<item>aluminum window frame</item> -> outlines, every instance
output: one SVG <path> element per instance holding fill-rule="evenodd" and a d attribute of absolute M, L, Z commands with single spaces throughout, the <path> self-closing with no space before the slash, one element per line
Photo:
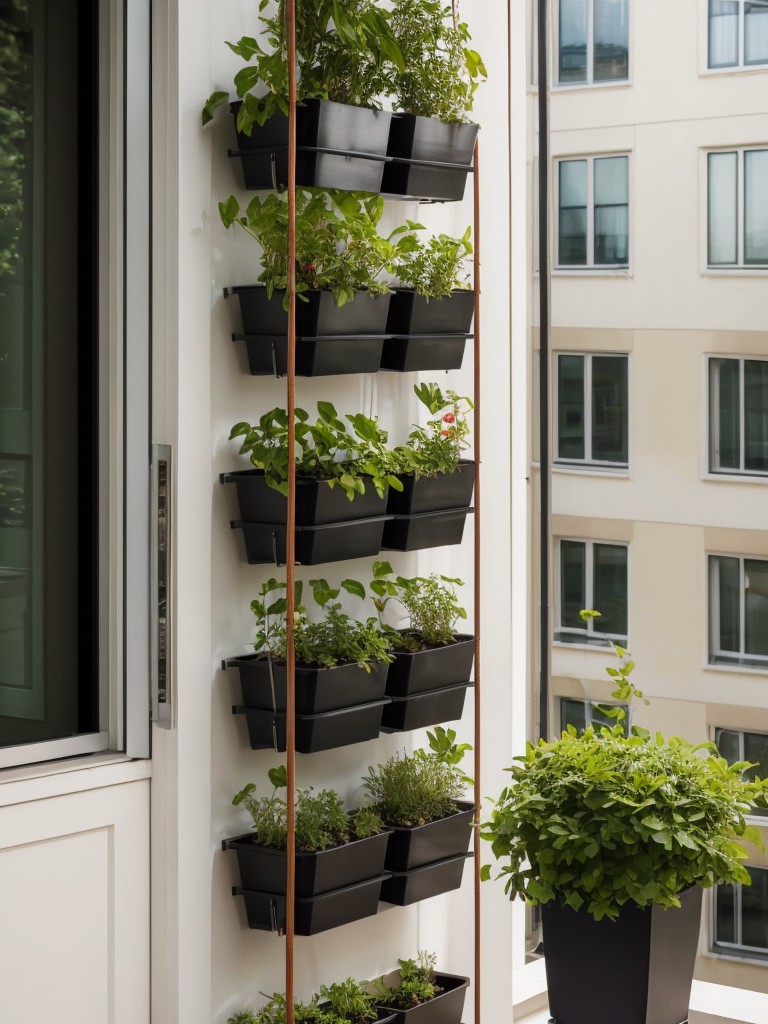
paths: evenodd
<path fill-rule="evenodd" d="M 554 159 L 554 173 L 552 177 L 554 197 L 553 213 L 554 251 L 555 258 L 554 269 L 557 273 L 569 274 L 590 273 L 626 275 L 631 266 L 631 247 L 633 235 L 632 224 L 632 164 L 630 152 L 623 150 L 615 152 L 567 155 L 559 156 Z M 594 163 L 598 160 L 622 158 L 626 160 L 627 176 L 627 257 L 626 263 L 595 263 L 595 222 Z M 587 162 L 587 205 L 586 262 L 582 264 L 563 264 L 560 260 L 561 237 L 560 228 L 560 166 L 565 163 L 583 161 Z"/>
<path fill-rule="evenodd" d="M 746 188 L 745 169 L 746 165 L 745 154 L 753 152 L 761 152 L 768 153 L 768 143 L 752 143 L 743 145 L 704 149 L 704 174 L 705 184 L 703 200 L 705 229 L 703 233 L 704 249 L 704 267 L 708 273 L 727 273 L 731 272 L 763 274 L 768 268 L 768 259 L 764 262 L 745 262 L 746 212 L 745 192 Z M 717 155 L 729 155 L 734 154 L 737 158 L 736 177 L 736 261 L 728 263 L 713 263 L 710 258 L 710 157 Z"/>
<path fill-rule="evenodd" d="M 733 669 L 747 668 L 768 673 L 768 655 L 753 655 L 745 652 L 746 621 L 745 616 L 746 591 L 745 582 L 745 560 L 765 562 L 768 566 L 768 558 L 759 556 L 735 554 L 731 552 L 709 552 L 707 556 L 708 624 L 709 645 L 708 650 L 708 664 Z M 715 571 L 716 561 L 723 558 L 736 559 L 739 565 L 739 652 L 722 651 L 719 647 L 720 605 L 720 598 Z"/>
<path fill-rule="evenodd" d="M 731 73 L 742 71 L 760 70 L 768 67 L 768 56 L 762 60 L 745 62 L 746 42 L 746 26 L 745 3 L 752 0 L 734 0 L 738 3 L 737 12 L 738 23 L 737 30 L 737 61 L 732 64 L 710 64 L 711 39 L 710 34 L 711 29 L 710 0 L 708 0 L 705 9 L 705 17 L 706 21 L 705 34 L 706 71 L 714 73 Z"/>
<path fill-rule="evenodd" d="M 710 951 L 715 954 L 720 954 L 742 958 L 761 959 L 768 959 L 768 937 L 766 947 L 749 946 L 739 941 L 732 942 L 717 939 L 717 920 L 718 898 L 721 886 L 714 887 L 711 905 L 710 928 L 711 932 Z M 737 938 L 743 934 L 743 908 L 742 904 L 743 884 L 738 882 L 732 884 L 734 895 L 734 934 Z M 750 873 L 754 871 L 768 871 L 766 865 L 746 864 L 745 866 Z"/>
<path fill-rule="evenodd" d="M 628 542 L 565 536 L 555 537 L 556 545 L 556 578 L 555 597 L 556 627 L 554 631 L 554 642 L 570 646 L 579 646 L 579 638 L 583 646 L 606 648 L 610 648 L 612 641 L 624 647 L 628 642 L 629 628 L 630 554 Z M 562 624 L 562 541 L 584 544 L 586 548 L 585 555 L 585 608 L 593 608 L 594 590 L 594 548 L 595 544 L 623 547 L 626 551 L 627 579 L 627 634 L 607 633 L 595 628 L 595 622 L 600 620 L 589 618 L 583 627 L 567 627 Z M 577 640 L 561 640 L 562 635 L 577 637 Z"/>
<path fill-rule="evenodd" d="M 554 90 L 593 89 L 619 87 L 625 87 L 632 84 L 632 34 L 632 0 L 626 0 L 628 29 L 627 38 L 627 77 L 622 79 L 614 79 L 602 81 L 594 81 L 594 0 L 587 0 L 587 53 L 586 57 L 587 69 L 586 80 L 578 82 L 561 82 L 559 77 L 560 59 L 560 11 L 562 0 L 558 0 L 556 15 L 552 20 L 554 38 L 552 70 L 552 86 Z"/>
<path fill-rule="evenodd" d="M 557 449 L 553 461 L 556 466 L 571 468 L 583 468 L 591 470 L 622 471 L 629 471 L 630 431 L 630 393 L 629 372 L 630 366 L 629 353 L 570 351 L 560 350 L 554 353 L 556 360 L 555 371 L 553 375 L 555 428 L 554 433 Z M 595 459 L 592 450 L 593 431 L 592 426 L 592 362 L 595 357 L 625 359 L 627 367 L 627 384 L 626 425 L 628 458 L 626 462 L 599 459 Z M 560 358 L 570 356 L 580 357 L 586 360 L 584 371 L 584 385 L 582 398 L 584 411 L 585 458 L 581 459 L 564 457 L 559 454 L 560 440 L 560 385 L 559 362 Z M 589 415 L 587 416 L 587 396 L 589 396 Z"/>
<path fill-rule="evenodd" d="M 761 471 L 745 467 L 746 416 L 745 401 L 745 362 L 768 362 L 768 357 L 719 355 L 712 354 L 706 357 L 706 380 L 708 411 L 707 422 L 707 473 L 718 476 L 740 476 L 761 479 L 768 479 L 768 470 Z M 715 464 L 715 448 L 719 430 L 719 406 L 718 395 L 713 386 L 713 362 L 729 360 L 739 364 L 739 467 L 728 467 L 718 468 Z"/>

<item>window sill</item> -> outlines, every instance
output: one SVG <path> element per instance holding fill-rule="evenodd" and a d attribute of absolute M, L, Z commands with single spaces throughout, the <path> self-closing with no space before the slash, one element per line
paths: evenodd
<path fill-rule="evenodd" d="M 768 62 L 757 65 L 743 65 L 718 68 L 705 68 L 700 71 L 700 77 L 706 78 L 710 77 L 727 76 L 736 76 L 746 74 L 762 73 L 764 74 L 768 72 Z"/>
<path fill-rule="evenodd" d="M 732 472 L 717 472 L 705 471 L 702 475 L 702 479 L 709 482 L 748 484 L 760 486 L 765 486 L 768 482 L 768 474 L 764 474 Z"/>
<path fill-rule="evenodd" d="M 629 278 L 633 276 L 628 266 L 613 268 L 600 266 L 598 267 L 555 267 L 552 271 L 552 277 L 590 277 Z"/>
<path fill-rule="evenodd" d="M 759 278 L 768 276 L 768 266 L 730 266 L 728 267 L 708 267 L 702 268 L 700 272 L 702 277 L 722 277 L 726 278 L 735 277 L 746 277 L 753 276 Z"/>
<path fill-rule="evenodd" d="M 631 478 L 628 467 L 609 467 L 603 468 L 597 464 L 592 463 L 584 464 L 562 463 L 555 462 L 552 466 L 552 471 L 560 474 L 580 476 L 606 477 L 627 480 Z"/>
<path fill-rule="evenodd" d="M 4 770 L 0 775 L 0 807 L 23 803 L 147 779 L 151 778 L 151 762 L 147 760 L 133 760 L 120 753 L 91 755 L 55 762 Z"/>
<path fill-rule="evenodd" d="M 552 642 L 553 647 L 561 649 L 577 649 L 583 651 L 591 651 L 603 654 L 612 650 L 611 643 L 615 643 L 626 649 L 628 644 L 627 638 L 619 639 L 614 641 L 608 640 L 604 642 L 596 641 L 591 641 L 580 639 L 572 641 L 566 641 L 555 638 Z"/>
<path fill-rule="evenodd" d="M 709 671 L 732 674 L 735 673 L 746 673 L 758 675 L 764 675 L 768 674 L 768 663 L 764 666 L 748 665 L 739 664 L 735 662 L 719 662 L 715 663 L 707 662 L 702 666 L 705 671 Z"/>
<path fill-rule="evenodd" d="M 552 93 L 555 94 L 584 91 L 589 91 L 607 89 L 613 90 L 618 89 L 627 89 L 632 87 L 633 83 L 631 79 L 600 82 L 592 82 L 556 83 L 552 84 Z"/>

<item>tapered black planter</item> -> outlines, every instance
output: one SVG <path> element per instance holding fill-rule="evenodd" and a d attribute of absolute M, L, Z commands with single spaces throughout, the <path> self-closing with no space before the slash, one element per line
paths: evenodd
<path fill-rule="evenodd" d="M 296 562 L 307 565 L 374 556 L 381 550 L 384 527 L 391 516 L 375 517 L 309 527 L 296 527 Z M 273 563 L 278 566 L 286 564 L 286 525 L 279 523 L 260 523 L 236 521 L 231 523 L 231 527 L 243 530 L 247 560 L 249 564 Z"/>
<path fill-rule="evenodd" d="M 351 338 L 373 334 L 382 336 L 386 334 L 389 309 L 392 293 L 371 295 L 368 291 L 355 292 L 354 300 L 338 307 L 330 290 L 313 290 L 302 293 L 304 298 L 296 303 L 296 325 L 297 337 L 312 337 L 341 336 Z M 244 334 L 264 337 L 287 336 L 287 312 L 283 304 L 286 291 L 277 289 L 268 297 L 266 287 L 261 284 L 226 288 L 225 295 L 233 294 L 238 297 Z"/>
<path fill-rule="evenodd" d="M 296 375 L 304 377 L 329 376 L 379 372 L 384 344 L 384 334 L 354 336 L 343 336 L 297 337 L 295 368 Z M 243 340 L 246 344 L 250 373 L 254 375 L 272 375 L 279 377 L 287 375 L 287 352 L 288 344 L 286 336 L 269 336 L 242 334 L 234 334 L 233 340 Z"/>
<path fill-rule="evenodd" d="M 460 888 L 461 884 L 465 861 L 474 855 L 471 853 L 464 853 L 403 872 L 390 871 L 390 877 L 386 879 L 382 887 L 381 901 L 404 906 Z"/>
<path fill-rule="evenodd" d="M 411 289 L 396 289 L 392 294 L 388 311 L 387 332 L 394 335 L 433 335 L 470 334 L 475 304 L 474 289 L 458 289 L 453 291 L 451 295 L 443 298 L 424 298 Z"/>
<path fill-rule="evenodd" d="M 297 156 L 296 185 L 374 192 L 380 192 L 392 114 L 388 112 L 314 99 L 305 101 L 297 107 Z M 269 189 L 287 185 L 288 118 L 278 110 L 263 126 L 253 125 L 250 137 L 238 131 L 238 150 L 229 154 L 241 158 L 246 189 Z M 230 106 L 237 125 L 237 113 L 241 105 L 238 101 Z"/>
<path fill-rule="evenodd" d="M 296 477 L 296 522 L 298 527 L 310 527 L 380 516 L 387 511 L 387 494 L 379 496 L 370 479 L 366 479 L 365 494 L 357 494 L 352 501 L 338 484 L 331 488 L 327 481 Z M 287 497 L 267 484 L 263 471 L 255 469 L 220 474 L 220 483 L 235 483 L 237 491 L 241 520 L 250 523 L 286 524 L 287 520 Z"/>
<path fill-rule="evenodd" d="M 379 835 L 353 841 L 338 847 L 312 853 L 298 852 L 296 856 L 296 896 L 311 897 L 350 886 L 383 875 L 388 832 L 383 832 Z M 252 832 L 224 841 L 223 847 L 236 851 L 242 888 L 285 894 L 287 862 L 286 851 L 258 845 Z"/>
<path fill-rule="evenodd" d="M 702 889 L 693 887 L 680 895 L 682 909 L 642 908 L 626 903 L 615 922 L 605 918 L 597 922 L 582 908 L 579 912 L 551 903 L 542 906 L 543 935 L 550 1011 L 557 1024 L 616 1024 L 618 1006 L 622 1024 L 680 1024 L 688 1019 L 691 986 L 700 926 Z M 600 984 L 585 986 L 584 979 L 591 976 L 595 963 L 600 965 Z"/>
<path fill-rule="evenodd" d="M 464 1006 L 466 992 L 469 985 L 469 978 L 455 975 L 435 972 L 435 984 L 443 990 L 432 999 L 406 1009 L 400 1009 L 382 1004 L 381 1010 L 395 1014 L 395 1024 L 459 1024 Z"/>
<path fill-rule="evenodd" d="M 296 713 L 303 715 L 312 715 L 380 700 L 384 695 L 388 666 L 387 662 L 380 662 L 371 666 L 370 672 L 354 664 L 344 664 L 329 668 L 297 664 L 295 675 Z M 239 670 L 243 704 L 252 709 L 284 712 L 286 707 L 286 664 L 272 660 L 270 672 L 270 659 L 264 655 L 252 654 L 229 659 L 226 664 Z"/>
<path fill-rule="evenodd" d="M 340 747 L 377 738 L 380 731 L 382 712 L 388 700 L 384 699 L 338 710 L 311 715 L 296 715 L 296 752 L 307 754 Z M 251 749 L 272 749 L 281 752 L 286 750 L 286 714 L 237 706 L 232 713 L 246 716 Z"/>
<path fill-rule="evenodd" d="M 395 826 L 389 838 L 385 864 L 386 870 L 404 872 L 440 860 L 453 857 L 466 852 L 471 838 L 474 807 L 473 803 L 459 802 L 457 813 L 430 823 L 409 828 Z"/>
<path fill-rule="evenodd" d="M 461 543 L 467 514 L 474 512 L 473 508 L 462 508 L 403 516 L 394 516 L 384 527 L 382 545 L 385 549 L 403 551 L 419 550 L 433 547 L 456 545 Z"/>
<path fill-rule="evenodd" d="M 463 199 L 467 175 L 471 167 L 478 126 L 470 124 L 450 123 L 411 114 L 397 114 L 392 117 L 388 153 L 395 160 L 386 166 L 381 190 L 388 194 L 453 201 Z"/>
<path fill-rule="evenodd" d="M 389 665 L 386 686 L 386 696 L 402 697 L 468 681 L 471 676 L 475 650 L 475 641 L 473 637 L 456 633 L 454 644 L 412 652 L 397 651 L 394 655 L 396 660 Z"/>
<path fill-rule="evenodd" d="M 394 697 L 384 709 L 382 720 L 382 732 L 400 732 L 409 731 L 445 722 L 456 721 L 462 717 L 465 700 L 466 691 L 470 683 L 462 683 L 406 697 Z"/>
<path fill-rule="evenodd" d="M 397 515 L 408 515 L 470 506 L 475 480 L 475 463 L 468 460 L 462 460 L 453 473 L 439 473 L 434 476 L 416 476 L 412 474 L 398 474 L 399 478 L 403 484 L 403 491 L 390 490 L 388 494 L 387 512 Z"/>

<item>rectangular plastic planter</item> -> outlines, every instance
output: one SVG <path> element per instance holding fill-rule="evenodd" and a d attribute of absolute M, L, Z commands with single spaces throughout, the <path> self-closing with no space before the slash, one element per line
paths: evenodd
<path fill-rule="evenodd" d="M 380 1008 L 385 1012 L 393 1012 L 395 1016 L 395 1024 L 460 1024 L 467 989 L 469 985 L 469 977 L 435 972 L 435 982 L 443 991 L 432 999 L 404 1010 L 386 1006 L 382 1004 Z"/>
<path fill-rule="evenodd" d="M 296 752 L 308 754 L 378 738 L 383 708 L 389 701 L 385 699 L 337 710 L 313 715 L 296 715 Z M 246 716 L 252 750 L 270 748 L 280 752 L 286 750 L 286 715 L 270 711 L 234 706 L 233 713 Z"/>
<path fill-rule="evenodd" d="M 392 114 L 388 112 L 316 99 L 304 101 L 297 109 L 297 157 L 296 182 L 299 186 L 380 192 Z M 287 184 L 288 119 L 286 115 L 277 110 L 262 127 L 254 124 L 250 136 L 237 132 L 239 150 L 230 154 L 241 158 L 246 189 L 270 189 Z M 236 123 L 240 102 L 229 105 Z"/>
<path fill-rule="evenodd" d="M 370 672 L 354 664 L 345 664 L 327 668 L 296 664 L 295 683 L 296 713 L 310 715 L 347 708 L 383 698 L 389 666 L 385 661 L 372 665 Z M 270 659 L 264 655 L 253 654 L 229 659 L 226 666 L 237 668 L 239 672 L 243 705 L 253 709 L 286 712 L 286 663 L 273 660 L 270 674 Z M 275 706 L 273 705 L 273 681 Z"/>
<path fill-rule="evenodd" d="M 346 336 L 296 337 L 295 375 L 305 377 L 327 376 L 366 373 L 376 373 L 380 368 L 384 344 L 384 335 L 377 334 L 365 335 Z M 287 337 L 281 336 L 235 334 L 232 339 L 245 341 L 251 375 L 273 375 L 279 377 L 287 375 Z"/>
<path fill-rule="evenodd" d="M 385 330 L 392 335 L 408 336 L 427 335 L 433 336 L 444 335 L 463 335 L 470 335 L 475 305 L 475 292 L 470 289 L 458 289 L 453 291 L 451 295 L 443 298 L 433 298 L 427 299 L 410 289 L 398 289 L 392 293 Z"/>
<path fill-rule="evenodd" d="M 388 875 L 384 875 L 314 897 L 296 897 L 294 914 L 295 934 L 303 936 L 310 936 L 376 914 L 382 886 Z M 244 896 L 249 928 L 284 932 L 286 920 L 286 903 L 284 895 L 233 887 L 232 894 Z"/>
<path fill-rule="evenodd" d="M 383 874 L 388 832 L 315 853 L 298 852 L 295 859 L 296 865 L 295 872 L 296 895 L 303 898 L 315 896 L 379 877 Z M 254 841 L 255 837 L 251 832 L 223 842 L 224 848 L 236 851 L 242 888 L 285 895 L 287 866 L 286 851 L 257 845 Z"/>
<path fill-rule="evenodd" d="M 445 722 L 456 721 L 462 717 L 467 687 L 473 683 L 462 683 L 406 697 L 391 698 L 391 703 L 384 708 L 381 727 L 383 732 L 400 732 L 409 731 Z"/>
<path fill-rule="evenodd" d="M 473 508 L 458 508 L 405 516 L 396 516 L 384 525 L 382 547 L 389 550 L 408 551 L 427 549 L 432 547 L 456 545 L 461 543 L 467 514 L 474 512 Z"/>
<path fill-rule="evenodd" d="M 456 633 L 456 643 L 447 646 L 430 648 L 414 652 L 394 651 L 395 661 L 389 665 L 386 686 L 386 695 L 390 697 L 402 697 L 468 681 L 471 676 L 475 650 L 475 637 Z"/>
<path fill-rule="evenodd" d="M 379 369 L 388 371 L 406 372 L 461 369 L 468 334 L 442 334 L 424 335 L 395 336 L 386 338 L 383 342 Z"/>
<path fill-rule="evenodd" d="M 398 474 L 399 478 L 403 484 L 403 492 L 393 490 L 388 491 L 387 512 L 397 515 L 409 515 L 470 506 L 475 482 L 475 462 L 463 459 L 453 473 L 439 473 L 434 476 L 416 476 L 412 474 Z"/>
<path fill-rule="evenodd" d="M 330 487 L 328 481 L 309 479 L 298 477 L 296 481 L 296 523 L 298 527 L 311 527 L 376 517 L 385 514 L 387 505 L 387 492 L 380 498 L 369 477 L 366 480 L 365 493 L 356 495 L 351 502 L 343 489 L 339 486 Z M 267 484 L 263 471 L 254 469 L 220 474 L 221 484 L 232 483 L 236 485 L 241 520 L 248 523 L 277 524 L 284 525 L 287 521 L 287 497 Z"/>
<path fill-rule="evenodd" d="M 472 164 L 478 125 L 450 123 L 411 114 L 395 114 L 392 119 L 387 153 L 395 160 L 386 166 L 382 183 L 382 192 L 390 194 L 451 201 L 461 200 L 464 195 L 467 176 Z"/>
<path fill-rule="evenodd" d="M 296 562 L 306 565 L 374 556 L 381 550 L 384 527 L 392 517 L 384 515 L 376 517 L 306 527 L 296 526 Z M 249 564 L 273 563 L 279 566 L 286 563 L 286 525 L 279 523 L 235 521 L 231 523 L 232 528 L 243 530 L 247 560 Z"/>
<path fill-rule="evenodd" d="M 330 290 L 309 290 L 296 305 L 296 332 L 298 338 L 346 337 L 352 339 L 368 335 L 385 336 L 392 293 L 372 295 L 366 291 L 357 291 L 352 301 L 338 307 Z M 288 328 L 287 310 L 283 306 L 284 290 L 276 289 L 270 299 L 265 285 L 245 285 L 225 289 L 225 297 L 233 294 L 238 297 L 244 335 L 287 338 Z"/>
<path fill-rule="evenodd" d="M 390 873 L 390 877 L 386 879 L 382 887 L 381 898 L 383 902 L 406 906 L 434 896 L 458 889 L 461 885 L 465 860 L 473 857 L 473 853 L 464 853 L 425 865 L 408 871 Z"/>
<path fill-rule="evenodd" d="M 389 839 L 385 864 L 386 870 L 404 872 L 433 862 L 465 853 L 469 846 L 475 809 L 472 803 L 458 802 L 459 809 L 456 813 L 426 824 L 412 827 L 394 827 Z"/>

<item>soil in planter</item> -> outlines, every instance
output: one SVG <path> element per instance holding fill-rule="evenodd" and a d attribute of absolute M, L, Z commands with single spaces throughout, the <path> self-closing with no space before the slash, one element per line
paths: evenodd
<path fill-rule="evenodd" d="M 469 982 L 467 977 L 435 972 L 435 984 L 442 990 L 434 998 L 407 1009 L 392 1007 L 382 1004 L 382 1011 L 395 1013 L 395 1024 L 459 1024 L 464 1006 L 465 998 Z M 397 984 L 394 979 L 387 984 Z"/>
<path fill-rule="evenodd" d="M 473 124 L 445 123 L 436 119 L 408 114 L 396 114 L 392 120 L 387 153 L 395 159 L 385 167 L 381 190 L 388 194 L 452 201 L 461 200 L 464 195 L 467 176 L 472 161 L 478 126 Z M 422 161 L 425 163 L 412 163 L 408 161 Z"/>
<path fill-rule="evenodd" d="M 387 515 L 308 527 L 297 526 L 295 551 L 297 564 L 309 565 L 374 556 L 381 550 L 384 527 L 391 517 Z M 286 564 L 286 528 L 284 524 L 274 523 L 234 521 L 231 528 L 243 529 L 247 562 L 251 564 L 274 563 L 277 567 Z"/>
<path fill-rule="evenodd" d="M 384 709 L 381 730 L 388 733 L 410 731 L 441 723 L 456 721 L 462 717 L 466 691 L 470 683 L 463 683 L 405 697 L 392 698 L 390 703 Z"/>
<path fill-rule="evenodd" d="M 385 870 L 403 872 L 440 860 L 453 857 L 466 852 L 470 842 L 474 817 L 474 804 L 467 802 L 458 802 L 456 813 L 429 823 L 410 827 L 394 826 L 389 839 L 385 864 Z"/>
<path fill-rule="evenodd" d="M 402 872 L 392 872 L 382 885 L 381 901 L 402 906 L 410 905 L 416 902 L 460 888 L 465 861 L 473 857 L 473 853 L 464 853 Z"/>
<path fill-rule="evenodd" d="M 382 711 L 388 700 L 384 699 L 339 710 L 312 715 L 296 715 L 296 752 L 308 754 L 378 738 L 380 732 Z M 246 716 L 250 742 L 252 749 L 272 749 L 281 752 L 286 750 L 286 715 L 273 712 L 235 706 L 232 713 Z"/>
<path fill-rule="evenodd" d="M 413 652 L 399 651 L 394 652 L 395 660 L 389 666 L 386 685 L 386 695 L 390 697 L 404 697 L 455 684 L 467 682 L 471 676 L 475 650 L 475 641 L 473 637 L 456 633 L 454 644 L 438 647 L 432 647 Z"/>
<path fill-rule="evenodd" d="M 475 462 L 463 459 L 452 473 L 439 473 L 433 476 L 408 474 L 397 474 L 403 485 L 402 492 L 391 489 L 388 493 L 387 512 L 397 515 L 407 515 L 470 507 L 475 481 Z"/>

